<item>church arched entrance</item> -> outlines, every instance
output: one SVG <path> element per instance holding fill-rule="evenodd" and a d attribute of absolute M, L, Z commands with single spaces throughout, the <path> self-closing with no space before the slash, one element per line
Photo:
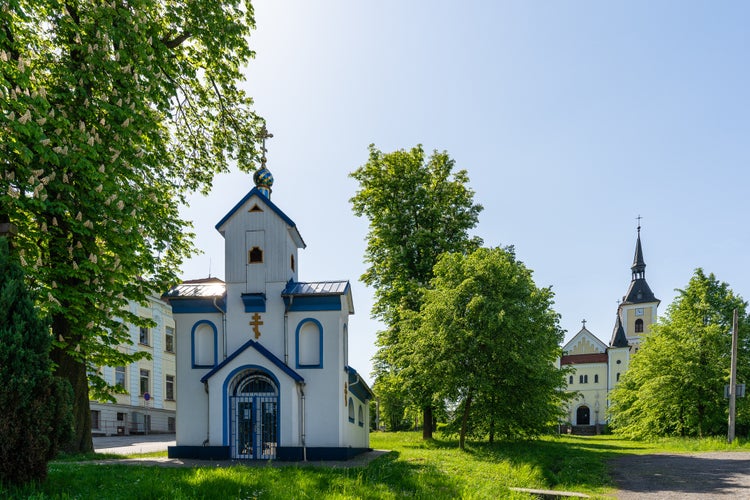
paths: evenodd
<path fill-rule="evenodd" d="M 231 423 L 230 447 L 232 459 L 274 459 L 276 455 L 276 449 L 278 445 L 278 388 L 274 380 L 263 372 L 255 371 L 248 371 L 238 376 L 229 397 L 229 403 Z"/>
<path fill-rule="evenodd" d="M 576 425 L 590 425 L 590 410 L 587 406 L 583 405 L 577 409 L 576 421 Z"/>

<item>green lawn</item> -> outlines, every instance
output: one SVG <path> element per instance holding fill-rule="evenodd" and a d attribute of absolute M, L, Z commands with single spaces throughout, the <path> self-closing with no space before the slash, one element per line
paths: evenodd
<path fill-rule="evenodd" d="M 721 440 L 666 440 L 654 443 L 624 441 L 611 436 L 583 437 L 567 436 L 509 443 L 469 443 L 466 452 L 458 451 L 456 441 L 440 438 L 424 443 L 418 433 L 404 433 L 373 433 L 371 439 L 372 448 L 393 450 L 365 467 L 348 469 L 313 467 L 302 464 L 279 467 L 247 467 L 242 465 L 224 468 L 205 467 L 193 468 L 173 468 L 113 465 L 61 460 L 50 463 L 48 482 L 19 489 L 0 488 L 0 497 L 22 498 L 99 499 L 194 499 L 198 498 L 243 499 L 336 499 L 367 498 L 378 499 L 423 498 L 432 500 L 462 498 L 530 498 L 523 494 L 510 492 L 509 487 L 540 488 L 582 492 L 601 497 L 613 491 L 606 460 L 620 455 L 659 452 L 680 452 L 737 449 L 750 450 L 750 445 L 737 443 L 730 447 Z"/>

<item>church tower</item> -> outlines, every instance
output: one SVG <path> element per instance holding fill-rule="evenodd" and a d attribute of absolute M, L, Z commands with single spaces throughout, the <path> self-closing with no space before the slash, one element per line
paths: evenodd
<path fill-rule="evenodd" d="M 645 278 L 645 270 L 646 266 L 643 254 L 641 239 L 640 235 L 641 227 L 639 222 L 637 229 L 637 238 L 633 263 L 631 267 L 632 276 L 630 285 L 619 306 L 618 314 L 627 342 L 633 349 L 637 350 L 642 336 L 650 331 L 650 327 L 657 320 L 657 309 L 660 302 L 653 294 Z M 617 335 L 613 331 L 613 342 Z"/>

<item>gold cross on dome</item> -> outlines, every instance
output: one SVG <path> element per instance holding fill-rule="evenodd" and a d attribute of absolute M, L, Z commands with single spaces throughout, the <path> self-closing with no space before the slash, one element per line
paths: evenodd
<path fill-rule="evenodd" d="M 261 155 L 261 162 L 264 167 L 267 161 L 266 156 L 267 151 L 266 144 L 266 139 L 273 138 L 273 134 L 269 133 L 266 127 L 265 122 L 261 129 L 258 137 L 262 140 Z"/>
<path fill-rule="evenodd" d="M 264 324 L 259 313 L 256 312 L 253 316 L 252 321 L 248 324 L 253 327 L 253 331 L 257 340 L 260 337 L 261 333 L 259 329 L 259 326 Z"/>

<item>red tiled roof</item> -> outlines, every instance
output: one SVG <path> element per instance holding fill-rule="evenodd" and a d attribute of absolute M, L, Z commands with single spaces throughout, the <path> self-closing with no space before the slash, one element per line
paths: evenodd
<path fill-rule="evenodd" d="M 561 365 L 574 364 L 597 363 L 606 363 L 608 360 L 608 355 L 605 353 L 594 353 L 590 354 L 564 355 L 561 359 Z"/>

